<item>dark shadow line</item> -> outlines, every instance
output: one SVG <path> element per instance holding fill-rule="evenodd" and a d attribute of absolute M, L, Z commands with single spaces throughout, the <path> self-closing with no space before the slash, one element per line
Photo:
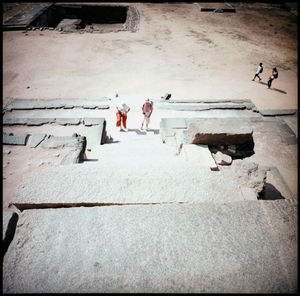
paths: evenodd
<path fill-rule="evenodd" d="M 270 87 L 269 89 L 272 90 L 277 91 L 284 94 L 286 94 L 288 93 L 284 91 L 279 89 Z M 264 82 L 259 81 L 259 83 L 267 86 L 268 84 Z"/>
<path fill-rule="evenodd" d="M 134 132 L 139 135 L 147 135 L 147 133 L 145 132 L 143 132 L 138 129 L 128 129 L 128 132 Z"/>
<path fill-rule="evenodd" d="M 87 159 L 83 160 L 83 162 L 87 162 L 92 161 L 92 162 L 99 161 L 99 159 Z"/>
<path fill-rule="evenodd" d="M 261 200 L 274 200 L 285 199 L 282 195 L 280 191 L 276 189 L 276 187 L 269 183 L 265 183 L 263 191 L 259 194 L 258 199 Z"/>

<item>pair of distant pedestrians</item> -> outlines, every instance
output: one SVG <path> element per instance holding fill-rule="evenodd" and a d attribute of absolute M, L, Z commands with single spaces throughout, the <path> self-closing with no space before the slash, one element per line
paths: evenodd
<path fill-rule="evenodd" d="M 278 71 L 276 67 L 275 66 L 272 70 L 272 74 L 269 78 L 268 83 L 267 81 L 268 88 L 270 88 L 273 80 L 278 78 Z M 262 80 L 259 75 L 260 74 L 263 72 L 263 65 L 264 64 L 260 63 L 255 74 L 253 79 L 251 80 L 254 81 L 255 81 L 255 78 L 258 77 L 260 82 Z"/>
<path fill-rule="evenodd" d="M 130 107 L 124 102 L 116 106 L 117 111 L 116 115 L 117 119 L 116 126 L 120 128 L 120 131 L 122 131 L 122 124 L 123 126 L 125 131 L 128 131 L 126 122 L 127 120 L 127 114 L 130 110 Z M 142 111 L 143 117 L 140 130 L 143 130 L 144 123 L 146 123 L 146 128 L 148 131 L 148 127 L 150 122 L 150 118 L 152 114 L 153 110 L 153 102 L 152 102 L 148 99 L 146 99 L 145 102 L 142 107 Z"/>

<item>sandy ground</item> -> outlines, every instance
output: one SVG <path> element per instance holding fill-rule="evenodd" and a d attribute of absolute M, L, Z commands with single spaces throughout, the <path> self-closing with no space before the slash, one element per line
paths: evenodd
<path fill-rule="evenodd" d="M 222 13 L 200 12 L 199 7 L 192 3 L 130 3 L 138 8 L 140 19 L 137 32 L 64 34 L 54 31 L 3 31 L 3 108 L 11 98 L 98 98 L 117 93 L 121 96 L 136 96 L 141 105 L 145 97 L 158 98 L 168 92 L 172 94 L 172 99 L 249 99 L 260 109 L 298 109 L 297 95 L 298 71 L 297 17 L 289 11 L 280 9 L 278 5 L 252 3 L 234 3 L 237 13 Z M 43 150 L 39 148 L 34 152 L 28 147 L 19 147 L 5 146 L 3 156 L 4 173 L 3 180 L 5 206 L 19 183 L 20 179 L 39 167 L 40 162 L 45 162 L 40 166 L 58 165 L 64 152 Z M 277 66 L 280 77 L 274 81 L 271 89 L 267 88 L 266 83 L 273 67 Z M 259 62 L 263 62 L 264 70 L 261 83 L 252 81 Z M 131 112 L 133 120 L 128 127 L 137 128 L 140 117 L 138 107 Z M 114 110 L 110 110 L 106 118 L 112 126 L 115 119 Z M 158 129 L 161 115 L 152 118 L 152 127 Z M 15 134 L 28 132 L 28 128 L 16 127 Z M 14 14 L 12 9 L 4 13 L 4 19 Z M 64 129 L 68 136 L 77 128 Z M 172 112 L 166 111 L 167 117 L 172 117 Z M 62 129 L 57 127 L 55 130 L 56 134 Z M 11 149 L 9 154 L 4 152 Z M 44 130 L 41 126 L 40 133 Z M 59 157 L 54 155 L 60 153 Z"/>

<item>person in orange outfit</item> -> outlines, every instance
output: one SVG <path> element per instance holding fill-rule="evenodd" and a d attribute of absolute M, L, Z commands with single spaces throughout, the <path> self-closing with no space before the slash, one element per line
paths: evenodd
<path fill-rule="evenodd" d="M 125 105 L 127 104 L 125 103 L 124 102 L 116 106 L 117 111 L 116 115 L 117 119 L 116 126 L 119 127 L 121 132 L 123 130 L 121 125 L 121 121 L 125 131 L 129 131 L 128 130 L 126 126 L 127 114 L 130 110 L 129 106 Z"/>

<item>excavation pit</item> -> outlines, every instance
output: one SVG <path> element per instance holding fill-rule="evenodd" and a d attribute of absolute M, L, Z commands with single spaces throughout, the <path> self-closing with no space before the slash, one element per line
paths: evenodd
<path fill-rule="evenodd" d="M 65 32 L 107 32 L 130 31 L 135 32 L 138 20 L 138 13 L 135 7 L 123 5 L 86 5 L 74 4 L 70 5 L 66 4 L 56 4 L 51 6 L 45 11 L 40 14 L 29 26 L 31 28 L 45 28 L 54 29 Z"/>

